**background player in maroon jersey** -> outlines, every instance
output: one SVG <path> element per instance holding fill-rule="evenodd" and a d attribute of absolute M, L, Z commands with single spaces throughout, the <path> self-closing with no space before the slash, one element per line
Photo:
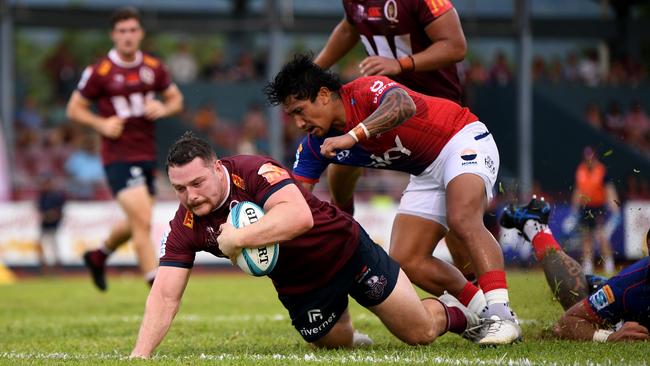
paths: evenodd
<path fill-rule="evenodd" d="M 359 65 L 361 73 L 366 76 L 371 75 L 385 75 L 416 91 L 428 95 L 445 98 L 463 105 L 463 93 L 455 64 L 465 58 L 467 47 L 465 37 L 458 15 L 450 0 L 342 0 L 346 15 L 335 28 L 324 48 L 313 61 L 326 70 L 343 57 L 361 40 L 368 55 Z M 333 202 L 349 213 L 353 213 L 353 193 L 355 185 L 361 174 L 361 168 L 338 165 L 331 165 L 328 169 L 327 178 Z"/>
<path fill-rule="evenodd" d="M 334 348 L 355 346 L 354 331 L 348 311 L 348 295 L 375 313 L 395 336 L 408 344 L 428 344 L 447 331 L 479 336 L 484 324 L 449 294 L 438 300 L 430 298 L 420 300 L 409 280 L 397 263 L 372 241 L 356 221 L 332 205 L 322 201 L 297 185 L 288 171 L 270 158 L 242 155 L 219 160 L 206 141 L 187 133 L 171 147 L 167 159 L 167 173 L 180 201 L 179 209 L 170 224 L 171 230 L 161 244 L 160 269 L 148 298 L 144 316 L 132 357 L 149 357 L 165 336 L 178 309 L 197 252 L 204 251 L 233 260 L 242 248 L 259 247 L 271 242 L 280 242 L 278 262 L 269 275 L 283 304 L 288 310 L 294 326 L 305 340 L 319 347 Z M 226 222 L 230 206 L 240 201 L 251 201 L 264 208 L 265 214 L 258 222 L 239 229 Z"/>
<path fill-rule="evenodd" d="M 102 158 L 108 180 L 114 195 L 128 218 L 115 226 L 106 240 L 99 249 L 84 254 L 84 262 L 91 272 L 95 285 L 102 291 L 106 289 L 105 274 L 105 260 L 120 245 L 132 239 L 139 261 L 140 268 L 147 281 L 152 282 L 156 272 L 157 263 L 150 235 L 154 188 L 155 158 L 156 154 L 154 121 L 181 112 L 183 104 L 183 97 L 160 60 L 139 50 L 144 34 L 138 11 L 133 8 L 123 8 L 116 11 L 111 19 L 111 30 L 110 35 L 115 47 L 95 64 L 86 68 L 79 83 L 78 88 L 72 95 L 68 104 L 67 113 L 70 119 L 93 128 L 102 135 Z M 99 115 L 91 110 L 92 101 L 96 101 Z M 155 93 L 161 93 L 163 102 L 155 98 Z"/>
<path fill-rule="evenodd" d="M 362 77 L 343 86 L 337 76 L 320 68 L 306 55 L 298 55 L 286 64 L 265 89 L 270 104 L 281 104 L 298 126 L 309 134 L 298 149 L 294 172 L 308 180 L 317 179 L 330 163 L 403 171 L 411 174 L 410 181 L 401 198 L 391 237 L 391 256 L 396 250 L 406 255 L 400 263 L 413 282 L 434 295 L 446 290 L 483 316 L 496 320 L 489 334 L 479 342 L 486 344 L 504 344 L 519 340 L 522 333 L 510 308 L 503 256 L 500 246 L 483 224 L 483 213 L 492 196 L 499 166 L 499 153 L 493 138 L 485 125 L 468 109 L 446 99 L 427 96 L 411 90 L 383 76 Z M 456 237 L 472 260 L 484 295 L 456 269 L 431 256 L 434 247 L 447 233 Z M 482 299 L 487 305 L 483 311 L 471 303 Z M 411 263 L 426 262 L 427 266 L 409 267 Z"/>

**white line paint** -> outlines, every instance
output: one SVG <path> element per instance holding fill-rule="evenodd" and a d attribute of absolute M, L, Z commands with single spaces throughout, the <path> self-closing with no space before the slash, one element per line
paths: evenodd
<path fill-rule="evenodd" d="M 578 363 L 560 363 L 549 361 L 534 362 L 526 358 L 507 358 L 507 352 L 501 358 L 473 358 L 425 357 L 402 357 L 398 355 L 378 355 L 370 350 L 365 354 L 358 354 L 361 352 L 354 352 L 344 355 L 317 355 L 313 353 L 297 354 L 232 354 L 228 353 L 191 355 L 179 357 L 157 356 L 152 360 L 159 360 L 183 362 L 188 362 L 200 360 L 215 361 L 280 361 L 304 363 L 336 363 L 341 364 L 370 363 L 395 364 L 399 365 L 410 364 L 455 365 L 463 366 L 467 365 L 496 366 L 506 365 L 511 366 L 526 366 L 539 365 L 543 366 L 568 365 L 608 366 L 619 365 L 647 365 L 647 362 L 628 361 L 624 359 L 610 360 L 600 363 L 589 360 L 584 360 Z M 127 356 L 116 353 L 72 354 L 60 352 L 48 353 L 37 353 L 3 352 L 0 356 L 0 360 L 76 360 L 80 361 L 107 360 L 123 361 L 128 359 Z"/>

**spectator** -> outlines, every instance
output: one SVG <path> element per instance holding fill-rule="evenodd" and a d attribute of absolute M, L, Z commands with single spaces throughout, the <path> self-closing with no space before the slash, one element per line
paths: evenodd
<path fill-rule="evenodd" d="M 489 79 L 490 75 L 479 58 L 473 58 L 470 62 L 469 67 L 467 71 L 466 80 L 470 83 L 474 85 L 482 85 L 486 83 Z"/>
<path fill-rule="evenodd" d="M 237 81 L 248 81 L 253 80 L 257 78 L 255 64 L 253 58 L 250 53 L 246 52 L 242 52 L 235 63 L 230 72 L 230 76 L 232 80 Z"/>
<path fill-rule="evenodd" d="M 622 139 L 625 137 L 625 120 L 619 103 L 615 101 L 611 101 L 607 112 L 605 115 L 604 124 L 605 130 L 617 138 Z"/>
<path fill-rule="evenodd" d="M 51 251 L 55 270 L 61 263 L 56 242 L 56 233 L 63 216 L 63 207 L 65 203 L 65 196 L 63 192 L 56 188 L 52 175 L 45 175 L 42 180 L 37 201 L 37 208 L 39 213 L 41 228 L 38 249 L 39 263 L 42 270 L 45 273 L 49 272 L 49 268 L 48 261 L 45 254 L 46 251 Z"/>
<path fill-rule="evenodd" d="M 543 81 L 547 79 L 545 59 L 537 54 L 533 59 L 532 62 L 531 74 L 533 82 L 538 82 Z"/>
<path fill-rule="evenodd" d="M 648 143 L 647 138 L 650 131 L 650 119 L 639 101 L 635 101 L 632 105 L 629 111 L 625 117 L 625 127 L 624 125 L 626 141 L 631 144 L 641 147 L 646 148 Z"/>
<path fill-rule="evenodd" d="M 38 130 L 42 128 L 44 124 L 44 121 L 39 110 L 38 109 L 36 100 L 31 96 L 27 96 L 24 101 L 21 107 L 17 113 L 17 124 L 19 128 L 34 130 Z"/>
<path fill-rule="evenodd" d="M 190 52 L 188 44 L 185 42 L 178 42 L 176 52 L 169 57 L 167 64 L 174 80 L 179 83 L 187 83 L 195 81 L 198 73 L 198 66 L 195 57 Z"/>
<path fill-rule="evenodd" d="M 597 50 L 591 49 L 586 51 L 585 57 L 580 60 L 578 64 L 578 73 L 580 80 L 588 86 L 594 87 L 600 84 L 601 80 L 601 76 L 599 71 Z"/>
<path fill-rule="evenodd" d="M 499 51 L 495 56 L 494 64 L 492 66 L 489 72 L 489 79 L 491 83 L 501 86 L 505 86 L 511 82 L 513 78 L 512 72 L 508 64 L 506 56 L 503 51 Z"/>
<path fill-rule="evenodd" d="M 208 81 L 217 81 L 224 80 L 227 75 L 227 67 L 223 61 L 223 55 L 220 49 L 214 49 L 211 53 L 208 61 L 201 69 L 201 78 Z"/>
<path fill-rule="evenodd" d="M 60 41 L 52 53 L 44 60 L 43 69 L 50 79 L 53 87 L 52 91 L 54 95 L 63 96 L 69 95 L 75 88 L 77 77 L 77 65 L 69 49 L 66 41 Z"/>
<path fill-rule="evenodd" d="M 267 134 L 267 121 L 261 106 L 257 103 L 252 103 L 242 118 L 242 133 L 238 149 L 240 154 L 247 150 L 241 150 L 248 144 L 251 145 L 248 149 L 248 154 L 255 154 L 259 153 L 264 154 L 268 154 L 269 150 Z"/>
<path fill-rule="evenodd" d="M 570 52 L 567 57 L 566 62 L 563 66 L 563 70 L 562 71 L 564 79 L 570 82 L 578 82 L 580 78 L 579 71 L 578 62 L 578 58 L 575 52 Z"/>
<path fill-rule="evenodd" d="M 603 117 L 602 112 L 599 105 L 594 101 L 590 101 L 587 105 L 585 109 L 585 121 L 593 127 L 599 130 L 603 128 Z"/>
<path fill-rule="evenodd" d="M 204 102 L 195 113 L 191 117 L 192 127 L 198 131 L 204 133 L 208 133 L 218 122 L 218 118 L 217 111 L 213 103 Z"/>
<path fill-rule="evenodd" d="M 69 187 L 70 196 L 79 199 L 93 199 L 96 189 L 103 183 L 105 178 L 103 166 L 98 151 L 98 145 L 96 135 L 84 134 L 77 140 L 77 147 L 66 162 L 65 167 L 66 172 L 70 178 Z"/>
<path fill-rule="evenodd" d="M 548 80 L 555 84 L 563 81 L 563 67 L 561 59 L 558 57 L 554 57 L 551 62 L 549 66 L 547 74 Z"/>

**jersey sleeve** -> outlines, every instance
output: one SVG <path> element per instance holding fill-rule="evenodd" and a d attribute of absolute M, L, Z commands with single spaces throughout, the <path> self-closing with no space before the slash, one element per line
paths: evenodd
<path fill-rule="evenodd" d="M 373 113 L 383 101 L 383 99 L 388 92 L 399 87 L 397 83 L 387 77 L 381 76 L 373 76 L 369 77 L 363 77 L 351 82 L 356 97 L 354 103 L 358 108 L 362 109 L 362 113 L 364 116 L 368 116 Z"/>
<path fill-rule="evenodd" d="M 417 16 L 419 23 L 425 26 L 427 25 L 442 15 L 446 13 L 454 8 L 452 2 L 449 0 L 410 0 L 418 3 L 415 7 L 417 12 Z"/>
<path fill-rule="evenodd" d="M 616 281 L 616 276 L 608 281 L 604 286 L 587 298 L 587 302 L 596 315 L 607 323 L 611 325 L 615 324 L 621 320 L 622 316 L 622 303 L 623 293 L 619 293 L 619 287 Z"/>
<path fill-rule="evenodd" d="M 326 158 L 321 155 L 319 146 L 322 144 L 323 139 L 317 137 L 310 134 L 303 138 L 297 149 L 293 166 L 293 173 L 297 180 L 313 184 L 317 183 L 324 170 L 326 169 L 329 163 Z"/>
<path fill-rule="evenodd" d="M 170 223 L 170 231 L 164 235 L 161 241 L 160 250 L 160 266 L 168 266 L 192 269 L 196 252 L 193 245 L 195 240 L 194 223 L 194 217 L 192 213 L 181 207 L 180 206 L 174 218 Z"/>
<path fill-rule="evenodd" d="M 77 90 L 87 99 L 95 99 L 99 97 L 101 93 L 101 81 L 95 66 L 87 66 L 83 72 L 79 82 L 78 81 Z"/>
<path fill-rule="evenodd" d="M 295 184 L 294 180 L 289 171 L 273 160 L 269 158 L 254 156 L 249 156 L 243 167 L 246 178 L 245 179 L 251 187 L 250 191 L 253 196 L 254 202 L 263 207 L 265 203 L 272 194 L 287 185 L 291 184 Z"/>
<path fill-rule="evenodd" d="M 171 75 L 166 66 L 161 62 L 157 70 L 155 86 L 156 90 L 161 92 L 167 89 L 172 83 Z"/>

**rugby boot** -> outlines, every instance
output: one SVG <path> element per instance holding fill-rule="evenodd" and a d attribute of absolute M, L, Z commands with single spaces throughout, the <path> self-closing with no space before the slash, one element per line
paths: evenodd
<path fill-rule="evenodd" d="M 526 206 L 515 207 L 515 206 L 511 204 L 507 206 L 504 209 L 500 219 L 500 225 L 507 229 L 516 228 L 528 241 L 532 240 L 524 233 L 524 226 L 527 220 L 533 220 L 543 224 L 547 225 L 551 210 L 550 205 L 542 198 L 538 200 L 535 194 Z"/>
<path fill-rule="evenodd" d="M 91 275 L 94 285 L 101 291 L 106 291 L 107 287 L 105 276 L 105 267 L 106 261 L 108 256 L 100 250 L 98 248 L 97 250 L 89 251 L 85 252 L 83 256 L 84 264 L 88 269 Z"/>

